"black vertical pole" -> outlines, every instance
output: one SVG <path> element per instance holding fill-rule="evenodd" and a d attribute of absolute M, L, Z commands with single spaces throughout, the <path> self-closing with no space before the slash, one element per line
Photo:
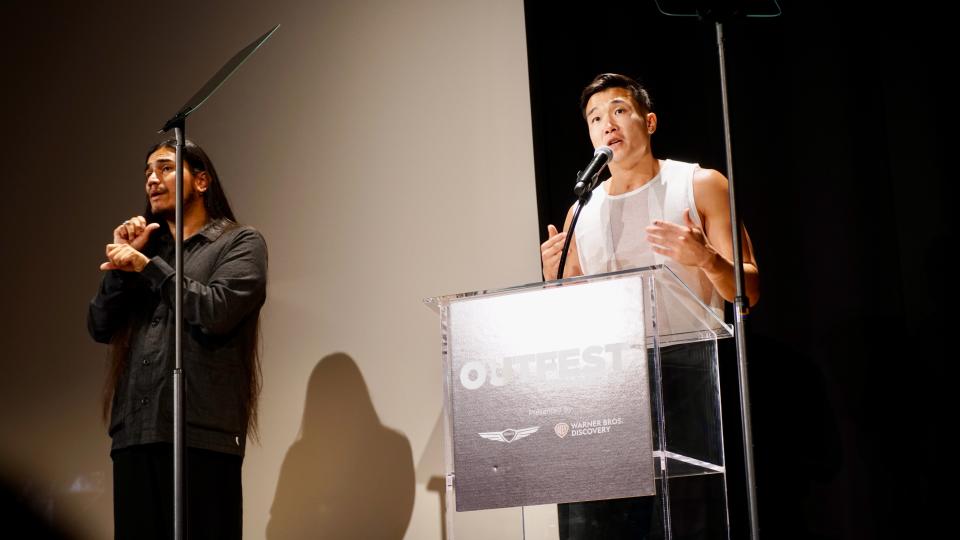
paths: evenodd
<path fill-rule="evenodd" d="M 724 47 L 723 26 L 719 20 L 715 23 L 720 69 L 726 164 L 729 189 L 728 191 L 732 231 L 733 257 L 736 285 L 736 294 L 734 304 L 734 333 L 736 349 L 740 396 L 740 408 L 743 431 L 743 440 L 751 540 L 758 540 L 759 535 L 750 407 L 744 322 L 749 309 L 749 304 L 744 291 L 744 277 L 743 272 L 741 226 L 736 209 L 735 189 L 726 72 L 726 60 Z"/>
<path fill-rule="evenodd" d="M 174 443 L 173 447 L 174 493 L 174 540 L 183 540 L 186 536 L 184 529 L 184 433 L 185 429 L 184 416 L 184 385 L 182 363 L 182 341 L 183 331 L 182 308 L 183 264 L 183 150 L 185 143 L 185 118 L 175 127 L 176 143 L 176 211 L 175 254 L 175 363 L 173 373 Z"/>

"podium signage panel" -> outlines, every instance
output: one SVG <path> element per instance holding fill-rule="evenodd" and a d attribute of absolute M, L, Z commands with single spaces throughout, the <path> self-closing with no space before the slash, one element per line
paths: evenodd
<path fill-rule="evenodd" d="M 444 356 L 453 452 L 456 505 L 458 511 L 640 496 L 655 494 L 651 434 L 650 401 L 644 329 L 643 278 L 639 275 L 620 279 L 453 300 L 444 308 L 445 338 Z"/>

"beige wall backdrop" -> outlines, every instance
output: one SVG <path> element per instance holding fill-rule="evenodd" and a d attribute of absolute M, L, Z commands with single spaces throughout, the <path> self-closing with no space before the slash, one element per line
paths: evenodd
<path fill-rule="evenodd" d="M 34 502 L 81 538 L 107 538 L 112 530 L 109 442 L 98 416 L 106 350 L 89 339 L 85 328 L 86 305 L 97 288 L 103 247 L 116 223 L 141 211 L 143 157 L 158 127 L 235 51 L 278 22 L 279 32 L 189 122 L 187 135 L 204 145 L 216 164 L 238 217 L 265 233 L 270 251 L 269 298 L 262 315 L 264 380 L 260 444 L 249 445 L 244 467 L 245 531 L 247 538 L 355 537 L 438 538 L 442 536 L 441 497 L 439 322 L 421 300 L 427 296 L 536 281 L 540 276 L 523 7 L 521 0 L 373 0 L 284 3 L 239 2 L 154 4 L 116 1 L 53 7 L 24 2 L 5 8 L 14 35 L 2 53 L 6 205 L 2 214 L 4 300 L 2 346 L 0 475 L 13 492 Z M 518 514 L 508 512 L 500 523 L 519 526 Z"/>

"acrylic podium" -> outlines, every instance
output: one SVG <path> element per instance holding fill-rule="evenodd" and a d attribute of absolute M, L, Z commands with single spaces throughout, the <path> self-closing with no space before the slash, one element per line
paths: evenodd
<path fill-rule="evenodd" d="M 641 269 L 432 298 L 425 301 L 440 313 L 444 398 L 444 443 L 446 490 L 442 498 L 445 539 L 503 539 L 645 538 L 729 538 L 717 348 L 717 340 L 731 336 L 731 329 L 717 312 L 702 303 L 667 266 L 660 265 Z"/>

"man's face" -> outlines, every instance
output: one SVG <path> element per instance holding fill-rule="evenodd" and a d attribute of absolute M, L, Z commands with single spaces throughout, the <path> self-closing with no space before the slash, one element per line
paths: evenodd
<path fill-rule="evenodd" d="M 166 148 L 159 148 L 148 157 L 145 172 L 146 183 L 145 187 L 151 210 L 155 215 L 173 215 L 175 211 L 175 201 L 176 179 L 175 175 L 176 155 L 174 150 Z M 188 166 L 184 166 L 184 188 L 183 197 L 185 210 L 193 203 L 200 200 L 199 194 L 207 188 L 207 174 L 194 175 Z"/>
<path fill-rule="evenodd" d="M 591 96 L 586 106 L 586 117 L 591 141 L 594 147 L 609 146 L 613 152 L 612 162 L 617 163 L 631 162 L 650 152 L 650 137 L 656 128 L 656 116 L 652 113 L 643 113 L 628 90 L 624 88 L 609 88 Z"/>

